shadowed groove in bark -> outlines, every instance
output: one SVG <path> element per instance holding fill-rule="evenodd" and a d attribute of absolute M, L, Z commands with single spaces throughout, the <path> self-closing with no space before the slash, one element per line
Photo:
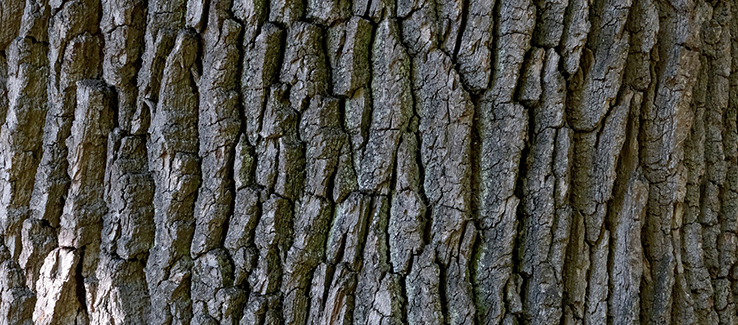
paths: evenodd
<path fill-rule="evenodd" d="M 727 0 L 3 0 L 0 9 L 0 324 L 584 324 L 733 324 L 738 318 L 735 302 L 738 292 L 738 73 L 738 2 Z"/>

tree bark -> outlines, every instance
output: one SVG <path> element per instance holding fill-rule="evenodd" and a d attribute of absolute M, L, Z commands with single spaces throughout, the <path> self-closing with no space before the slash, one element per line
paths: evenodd
<path fill-rule="evenodd" d="M 732 0 L 3 0 L 0 4 L 0 324 L 569 324 L 738 324 L 738 72 L 738 3 Z"/>

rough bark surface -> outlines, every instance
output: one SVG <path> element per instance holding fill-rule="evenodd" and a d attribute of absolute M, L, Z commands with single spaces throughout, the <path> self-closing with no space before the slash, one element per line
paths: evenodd
<path fill-rule="evenodd" d="M 579 324 L 738 324 L 738 3 L 734 0 L 1 0 L 0 5 L 0 324 L 230 324 L 306 325 L 329 324 Z"/>

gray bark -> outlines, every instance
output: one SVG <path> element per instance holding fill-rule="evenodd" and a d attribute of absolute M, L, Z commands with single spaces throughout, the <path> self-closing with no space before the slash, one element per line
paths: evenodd
<path fill-rule="evenodd" d="M 738 72 L 738 3 L 733 0 L 1 0 L 0 17 L 0 324 L 388 324 L 738 324 Z"/>

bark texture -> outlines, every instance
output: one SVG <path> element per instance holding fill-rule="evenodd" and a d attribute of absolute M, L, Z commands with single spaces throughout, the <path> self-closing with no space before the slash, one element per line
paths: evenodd
<path fill-rule="evenodd" d="M 0 324 L 310 325 L 325 324 L 543 324 L 591 325 L 600 324 L 738 324 L 738 3 L 734 0 L 1 0 L 0 5 Z"/>

